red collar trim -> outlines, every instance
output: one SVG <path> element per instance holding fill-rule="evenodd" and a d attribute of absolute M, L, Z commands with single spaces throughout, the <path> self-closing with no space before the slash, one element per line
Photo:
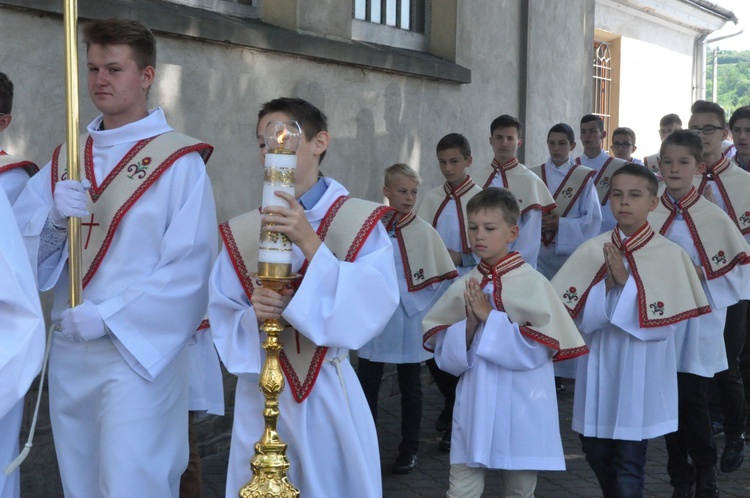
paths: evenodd
<path fill-rule="evenodd" d="M 664 206 L 671 211 L 676 212 L 684 211 L 697 203 L 701 196 L 693 186 L 690 191 L 681 199 L 675 203 L 671 198 L 666 191 L 662 194 L 661 201 Z"/>
<path fill-rule="evenodd" d="M 625 241 L 623 242 L 620 236 L 619 224 L 612 232 L 612 243 L 620 250 L 625 253 L 631 253 L 645 246 L 654 236 L 654 232 L 651 227 L 647 222 L 634 234 Z"/>
<path fill-rule="evenodd" d="M 493 159 L 491 166 L 497 172 L 503 171 L 507 171 L 514 168 L 520 164 L 517 158 L 514 158 L 502 164 L 501 164 L 495 159 Z"/>
<path fill-rule="evenodd" d="M 508 254 L 495 265 L 491 266 L 483 259 L 478 263 L 477 268 L 483 276 L 483 281 L 496 280 L 512 270 L 517 268 L 523 264 L 524 260 L 518 252 L 514 251 Z"/>
<path fill-rule="evenodd" d="M 416 216 L 412 210 L 410 212 L 403 216 L 397 219 L 395 226 L 397 230 L 401 229 L 413 222 Z"/>
<path fill-rule="evenodd" d="M 455 189 L 452 188 L 448 182 L 444 182 L 444 190 L 447 196 L 452 196 L 456 198 L 459 198 L 468 192 L 473 188 L 475 184 L 470 176 L 467 175 L 467 178 Z"/>
<path fill-rule="evenodd" d="M 710 167 L 707 167 L 703 175 L 705 179 L 705 177 L 710 177 L 715 176 L 720 174 L 729 168 L 731 162 L 727 158 L 722 155 L 720 160 L 715 164 Z"/>

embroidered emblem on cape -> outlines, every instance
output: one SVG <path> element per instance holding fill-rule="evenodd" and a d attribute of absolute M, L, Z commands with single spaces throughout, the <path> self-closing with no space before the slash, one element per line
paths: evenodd
<path fill-rule="evenodd" d="M 148 166 L 152 161 L 152 157 L 145 157 L 140 161 L 136 163 L 130 164 L 127 168 L 127 172 L 131 173 L 127 178 L 133 179 L 136 177 L 141 180 L 145 178 L 147 174 Z"/>
<path fill-rule="evenodd" d="M 745 211 L 739 218 L 740 221 L 743 226 L 750 224 L 750 211 Z"/>
<path fill-rule="evenodd" d="M 420 268 L 418 271 L 413 273 L 414 278 L 418 280 L 424 280 L 424 269 Z"/>
<path fill-rule="evenodd" d="M 84 135 L 81 141 L 82 176 L 91 181 L 91 187 L 88 191 L 87 210 L 92 214 L 88 221 L 81 225 L 89 228 L 82 254 L 82 267 L 85 272 L 82 282 L 84 289 L 94 276 L 106 254 L 115 236 L 120 223 L 140 197 L 180 158 L 191 152 L 198 152 L 206 162 L 210 156 L 214 147 L 177 132 L 168 132 L 163 134 L 138 141 L 125 155 L 104 180 L 99 184 L 94 173 L 92 137 Z M 66 148 L 64 143 L 56 149 L 53 155 L 51 170 L 51 186 L 53 194 L 57 181 L 68 179 L 68 172 Z M 157 166 L 147 168 L 153 161 Z"/>
<path fill-rule="evenodd" d="M 599 187 L 606 189 L 608 189 L 610 186 L 610 179 L 608 176 L 603 178 L 598 182 Z"/>
<path fill-rule="evenodd" d="M 568 302 L 566 304 L 570 305 L 579 299 L 576 287 L 572 286 L 563 294 L 563 298 Z"/>
<path fill-rule="evenodd" d="M 718 253 L 713 256 L 712 255 L 712 259 L 717 265 L 722 264 L 726 264 L 727 261 L 725 256 L 725 252 L 723 251 L 719 251 Z"/>
<path fill-rule="evenodd" d="M 661 300 L 653 303 L 652 302 L 649 306 L 652 315 L 656 315 L 663 316 L 664 314 L 664 304 Z"/>

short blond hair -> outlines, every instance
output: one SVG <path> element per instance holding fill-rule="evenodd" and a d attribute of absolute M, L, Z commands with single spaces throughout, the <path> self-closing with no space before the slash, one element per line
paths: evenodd
<path fill-rule="evenodd" d="M 420 184 L 422 181 L 418 173 L 408 165 L 404 163 L 396 163 L 385 169 L 384 178 L 384 185 L 387 186 L 391 185 L 397 175 L 401 175 L 410 178 Z"/>

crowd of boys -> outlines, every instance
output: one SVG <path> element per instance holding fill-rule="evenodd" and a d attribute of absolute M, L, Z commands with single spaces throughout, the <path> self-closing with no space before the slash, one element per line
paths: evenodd
<path fill-rule="evenodd" d="M 502 114 L 489 125 L 493 162 L 471 177 L 472 150 L 465 136 L 451 132 L 437 143 L 435 156 L 446 183 L 420 194 L 421 178 L 411 166 L 399 163 L 385 169 L 383 192 L 390 207 L 350 197 L 346 187 L 319 172 L 330 141 L 326 114 L 301 98 L 278 98 L 261 105 L 256 130 L 262 165 L 268 150 L 262 131 L 273 120 L 296 120 L 302 129 L 294 194 L 275 192 L 284 205 L 251 211 L 217 226 L 224 245 L 219 253 L 213 192 L 205 166 L 213 147 L 172 130 L 161 109 L 148 109 L 147 96 L 156 75 L 156 42 L 150 30 L 131 20 L 90 21 L 85 28 L 89 94 L 100 113 L 81 140 L 82 181 L 69 181 L 64 143 L 38 174 L 34 165 L 0 151 L 0 220 L 5 234 L 0 245 L 0 311 L 6 332 L 0 340 L 0 462 L 4 467 L 16 455 L 25 392 L 41 368 L 45 341 L 37 288 L 54 292 L 49 371 L 50 415 L 65 496 L 200 496 L 199 469 L 188 477 L 190 411 L 223 412 L 217 356 L 238 379 L 228 475 L 227 497 L 252 478 L 248 462 L 264 425 L 258 379 L 264 360 L 259 327 L 266 319 L 283 319 L 281 361 L 288 388 L 280 395 L 278 431 L 288 446 L 289 478 L 306 497 L 383 496 L 375 426 L 378 393 L 385 363 L 396 363 L 401 397 L 401 439 L 392 472 L 405 475 L 416 468 L 422 422 L 421 362 L 426 362 L 446 402 L 436 426 L 443 433 L 440 448 L 451 453 L 447 497 L 481 497 L 486 469 L 503 471 L 503 497 L 533 497 L 539 470 L 565 470 L 558 420 L 555 373 L 576 379 L 573 425 L 605 497 L 643 497 L 647 441 L 665 434 L 674 497 L 718 497 L 716 470 L 735 471 L 743 462 L 747 395 L 741 379 L 750 372 L 750 347 L 745 347 L 750 279 L 750 108 L 738 108 L 727 123 L 719 105 L 699 100 L 693 105 L 687 131 L 675 114 L 660 121 L 661 151 L 638 162 L 634 131 L 623 127 L 612 132 L 612 157 L 601 146 L 607 135 L 600 118 L 586 114 L 579 124 L 583 155 L 574 159 L 575 133 L 567 123 L 554 124 L 547 134 L 548 161 L 529 169 L 517 160 L 523 129 L 518 119 Z M 292 270 L 301 276 L 291 289 L 265 289 L 248 275 L 258 264 L 258 233 L 262 226 L 292 240 Z M 95 228 L 82 249 L 83 303 L 69 307 L 67 220 L 78 216 Z M 0 72 L 0 132 L 11 124 L 13 85 Z M 17 472 L 0 477 L 0 498 L 18 497 L 20 488 Z M 727 444 L 719 460 L 711 421 L 722 420 Z M 357 372 L 349 362 L 350 350 L 359 353 Z"/>

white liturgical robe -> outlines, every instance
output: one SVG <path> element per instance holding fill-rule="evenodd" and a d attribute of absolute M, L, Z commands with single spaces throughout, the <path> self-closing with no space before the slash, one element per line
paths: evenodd
<path fill-rule="evenodd" d="M 349 497 L 378 498 L 382 496 L 378 442 L 372 417 L 362 389 L 349 360 L 349 350 L 357 350 L 380 332 L 397 307 L 399 296 L 392 246 L 383 224 L 378 221 L 353 262 L 340 261 L 324 243 L 315 254 L 298 289 L 283 313 L 283 318 L 312 343 L 328 348 L 311 392 L 298 403 L 294 398 L 289 383 L 279 397 L 280 418 L 277 426 L 280 438 L 288 445 L 287 456 L 291 464 L 288 474 L 290 480 L 304 497 Z M 225 247 L 220 254 L 210 277 L 209 317 L 216 346 L 226 369 L 238 376 L 226 495 L 233 497 L 252 476 L 249 461 L 264 429 L 263 411 L 264 399 L 257 385 L 264 357 L 257 318 Z M 305 213 L 312 227 L 317 230 L 329 209 L 340 196 L 348 194 L 344 187 L 331 179 L 325 178 L 327 188 L 321 199 Z M 304 256 L 295 244 L 293 248 L 293 271 L 297 271 L 303 266 Z"/>
<path fill-rule="evenodd" d="M 108 331 L 103 337 L 85 342 L 72 342 L 56 332 L 50 360 L 50 410 L 65 496 L 177 496 L 180 476 L 186 465 L 188 453 L 187 442 L 188 343 L 202 319 L 206 308 L 208 275 L 217 250 L 216 219 L 212 187 L 201 155 L 190 151 L 175 160 L 125 213 L 97 270 L 83 289 L 83 299 L 94 303 Z M 143 140 L 173 131 L 160 109 L 154 109 L 145 118 L 112 130 L 100 130 L 101 116 L 87 126 L 91 139 L 92 184 L 101 186 L 118 164 Z M 37 260 L 40 235 L 45 226 L 53 200 L 51 163 L 31 179 L 13 207 L 32 259 Z M 39 288 L 54 291 L 53 322 L 59 322 L 61 312 L 68 306 L 68 244 L 36 265 Z M 89 217 L 82 219 L 82 241 L 87 241 L 87 230 L 106 230 Z"/>
<path fill-rule="evenodd" d="M 41 369 L 45 341 L 44 322 L 40 302 L 28 256 L 17 227 L 12 210 L 5 194 L 0 190 L 0 231 L 4 234 L 0 238 L 0 321 L 2 329 L 0 336 L 0 471 L 6 467 L 17 455 L 19 450 L 19 435 L 23 410 L 23 399 L 31 383 Z M 16 470 L 10 477 L 0 472 L 0 498 L 18 497 L 20 493 L 20 471 Z"/>

